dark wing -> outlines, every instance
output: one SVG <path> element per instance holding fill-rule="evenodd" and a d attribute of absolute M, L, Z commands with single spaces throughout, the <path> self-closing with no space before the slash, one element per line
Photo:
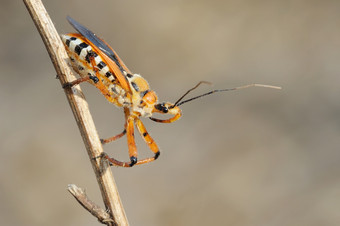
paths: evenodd
<path fill-rule="evenodd" d="M 103 52 L 113 60 L 117 65 L 123 74 L 123 71 L 125 71 L 125 70 L 122 66 L 120 61 L 118 57 L 114 51 L 103 41 L 96 35 L 91 31 L 73 19 L 71 17 L 67 16 L 67 19 L 72 26 L 82 35 L 96 46 Z"/>
<path fill-rule="evenodd" d="M 128 73 L 132 73 L 129 70 L 111 47 L 103 40 L 97 36 L 91 31 L 70 17 L 68 15 L 67 19 L 74 28 L 85 38 L 91 43 L 91 45 L 96 52 L 103 58 L 110 69 L 118 80 L 124 90 L 129 91 L 131 91 L 131 89 L 125 73 L 130 74 Z"/>

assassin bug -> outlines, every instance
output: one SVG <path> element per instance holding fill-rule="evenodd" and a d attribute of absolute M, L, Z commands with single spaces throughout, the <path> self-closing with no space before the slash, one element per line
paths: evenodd
<path fill-rule="evenodd" d="M 150 162 L 156 160 L 160 154 L 159 148 L 147 131 L 140 118 L 141 117 L 147 117 L 154 121 L 162 123 L 170 123 L 179 119 L 182 114 L 179 106 L 187 102 L 216 92 L 220 92 L 245 88 L 252 86 L 259 86 L 273 88 L 277 87 L 258 84 L 253 84 L 229 89 L 215 90 L 209 92 L 184 101 L 181 100 L 190 92 L 206 81 L 199 82 L 196 86 L 189 90 L 174 104 L 168 102 L 158 103 L 158 99 L 156 93 L 150 89 L 147 81 L 138 74 L 134 74 L 130 71 L 112 48 L 103 40 L 97 36 L 91 31 L 70 17 L 66 17 L 69 22 L 79 33 L 71 33 L 61 36 L 63 42 L 70 58 L 73 68 L 82 77 L 72 82 L 64 84 L 63 87 L 68 88 L 86 81 L 98 88 L 108 101 L 119 107 L 123 107 L 125 115 L 125 127 L 123 132 L 110 138 L 101 140 L 103 144 L 116 140 L 126 134 L 127 138 L 129 152 L 130 162 L 121 162 L 104 154 L 104 157 L 114 165 L 125 167 L 130 167 Z M 153 157 L 140 160 L 137 160 L 137 150 L 134 135 L 134 126 L 136 126 L 141 136 L 154 154 Z M 168 119 L 159 119 L 151 117 L 153 113 L 169 114 L 174 116 Z"/>

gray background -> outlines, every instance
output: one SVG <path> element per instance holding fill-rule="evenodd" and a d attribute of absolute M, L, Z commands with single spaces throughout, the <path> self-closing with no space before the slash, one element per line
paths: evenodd
<path fill-rule="evenodd" d="M 224 1 L 212 0 L 178 1 L 133 0 L 129 1 L 45 0 L 45 5 L 60 33 L 75 32 L 65 19 L 69 14 L 105 39 L 115 50 L 133 72 L 142 74 L 146 78 L 161 100 L 173 101 L 200 80 L 207 80 L 214 83 L 214 87 L 202 86 L 195 94 L 218 88 L 232 87 L 256 82 L 283 86 L 283 91 L 255 88 L 210 96 L 182 106 L 183 118 L 172 124 L 158 124 L 144 118 L 147 129 L 161 147 L 162 153 L 157 162 L 128 169 L 112 167 L 130 225 L 188 225 L 287 226 L 340 225 L 340 179 L 339 74 L 340 44 L 339 40 L 340 2 L 335 0 L 266 1 L 262 0 Z M 97 225 L 97 221 L 81 207 L 66 191 L 67 184 L 74 183 L 84 188 L 92 199 L 102 205 L 96 181 L 74 119 L 46 51 L 22 1 L 1 1 L 0 14 L 0 66 L 1 70 L 0 95 L 0 160 L 0 217 L 2 225 Z M 121 131 L 123 126 L 123 112 L 109 103 L 91 85 L 83 84 L 83 89 L 101 137 L 108 137 Z M 105 146 L 105 151 L 120 159 L 128 160 L 126 138 Z M 140 156 L 150 156 L 150 152 L 144 143 L 137 137 Z"/>

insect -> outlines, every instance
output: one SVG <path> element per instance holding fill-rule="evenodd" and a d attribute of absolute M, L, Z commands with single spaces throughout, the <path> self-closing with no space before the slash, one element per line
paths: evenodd
<path fill-rule="evenodd" d="M 153 138 L 149 134 L 140 118 L 146 117 L 156 122 L 163 123 L 171 123 L 179 119 L 182 115 L 180 105 L 193 100 L 216 92 L 220 92 L 245 88 L 252 86 L 260 86 L 272 88 L 276 87 L 258 84 L 253 84 L 245 86 L 228 89 L 216 90 L 211 91 L 184 101 L 181 100 L 190 92 L 201 84 L 208 82 L 201 81 L 196 86 L 189 90 L 177 101 L 174 104 L 167 102 L 158 103 L 158 99 L 156 93 L 150 89 L 147 81 L 138 74 L 134 74 L 130 71 L 112 48 L 107 43 L 85 27 L 70 17 L 67 17 L 69 23 L 80 33 L 72 33 L 61 35 L 61 37 L 71 61 L 73 68 L 80 76 L 80 78 L 72 82 L 64 84 L 63 88 L 68 88 L 86 81 L 95 86 L 105 97 L 110 102 L 124 109 L 125 119 L 125 123 L 123 132 L 110 138 L 101 140 L 103 144 L 108 143 L 120 138 L 126 134 L 127 138 L 130 162 L 119 161 L 105 154 L 104 157 L 114 165 L 125 167 L 130 167 L 154 161 L 159 157 L 160 153 L 159 149 Z M 145 142 L 154 154 L 154 156 L 146 159 L 138 160 L 138 155 L 134 135 L 134 130 L 135 126 Z M 159 119 L 151 117 L 154 113 L 167 114 L 174 115 L 168 119 Z"/>

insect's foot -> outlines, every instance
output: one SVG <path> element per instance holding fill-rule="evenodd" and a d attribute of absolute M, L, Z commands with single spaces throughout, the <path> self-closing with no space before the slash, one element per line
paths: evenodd
<path fill-rule="evenodd" d="M 108 162 L 110 166 L 113 166 L 114 165 L 109 159 L 109 157 L 107 153 L 104 152 L 102 153 L 98 156 L 92 158 L 95 160 L 99 158 L 102 160 L 100 160 L 101 162 L 107 160 L 105 159 L 109 160 Z"/>
<path fill-rule="evenodd" d="M 155 153 L 154 159 L 156 160 L 159 156 L 160 155 L 160 151 L 156 152 L 158 153 Z"/>
<path fill-rule="evenodd" d="M 66 89 L 69 88 L 70 88 L 74 85 L 72 83 L 68 82 L 66 84 L 65 82 L 62 86 L 62 88 Z"/>
<path fill-rule="evenodd" d="M 133 156 L 131 157 L 130 158 L 130 162 L 129 166 L 131 167 L 137 163 L 137 158 Z"/>
<path fill-rule="evenodd" d="M 104 152 L 99 155 L 92 158 L 94 160 L 98 159 L 99 158 L 104 158 L 108 155 Z"/>

